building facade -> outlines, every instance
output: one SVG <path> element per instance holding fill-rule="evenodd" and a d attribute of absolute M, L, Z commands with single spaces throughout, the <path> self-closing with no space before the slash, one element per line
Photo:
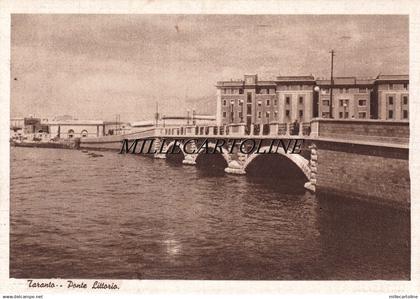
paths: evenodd
<path fill-rule="evenodd" d="M 380 75 L 376 78 L 334 77 L 332 84 L 330 79 L 315 79 L 312 75 L 306 76 L 278 76 L 274 81 L 259 81 L 257 75 L 245 75 L 243 80 L 219 81 L 216 86 L 217 90 L 217 108 L 216 121 L 218 125 L 224 125 L 232 123 L 239 123 L 264 125 L 276 122 L 282 123 L 299 122 L 309 122 L 312 118 L 361 119 L 408 120 L 409 107 L 408 94 L 408 75 Z"/>
<path fill-rule="evenodd" d="M 48 123 L 51 138 L 60 138 L 64 139 L 69 138 L 69 139 L 77 137 L 83 138 L 88 137 L 98 137 L 106 135 L 105 129 L 105 125 L 103 121 L 91 120 L 70 120 L 68 121 L 52 121 Z"/>
<path fill-rule="evenodd" d="M 373 104 L 373 108 L 377 113 L 378 119 L 391 120 L 409 120 L 409 79 L 407 75 L 380 75 L 375 79 L 374 90 L 373 88 L 375 102 Z"/>

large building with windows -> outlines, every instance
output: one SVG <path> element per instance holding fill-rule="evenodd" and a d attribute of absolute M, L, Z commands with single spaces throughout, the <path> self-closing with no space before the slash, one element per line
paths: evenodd
<path fill-rule="evenodd" d="M 257 75 L 245 75 L 243 80 L 217 81 L 217 109 L 216 120 L 219 125 L 234 123 L 256 124 L 263 125 L 275 122 L 283 123 L 292 122 L 309 122 L 312 118 L 359 119 L 408 120 L 408 88 L 409 80 L 407 75 L 380 75 L 376 78 L 334 77 L 332 85 L 330 79 L 315 79 L 312 75 L 306 76 L 279 76 L 273 81 L 259 81 Z"/>

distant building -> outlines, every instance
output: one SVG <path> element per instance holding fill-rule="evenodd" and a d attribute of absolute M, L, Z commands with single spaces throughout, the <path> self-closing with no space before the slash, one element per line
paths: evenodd
<path fill-rule="evenodd" d="M 121 135 L 129 132 L 131 128 L 129 123 L 118 121 L 105 121 L 103 122 L 104 126 L 104 135 Z"/>
<path fill-rule="evenodd" d="M 377 118 L 387 120 L 408 120 L 409 116 L 409 79 L 408 75 L 379 75 L 376 79 L 374 85 L 374 103 L 373 108 L 377 117 Z"/>
<path fill-rule="evenodd" d="M 311 74 L 310 76 L 278 76 L 276 81 L 277 85 L 277 96 L 279 100 L 279 109 L 278 118 L 274 120 L 284 123 L 296 121 L 303 122 L 309 122 L 313 117 L 314 111 L 317 107 L 314 108 L 313 100 L 314 96 L 314 90 L 315 82 L 314 78 Z"/>
<path fill-rule="evenodd" d="M 408 120 L 409 113 L 408 88 L 409 80 L 407 75 L 380 75 L 374 79 L 370 79 L 351 77 L 334 77 L 332 86 L 329 79 L 315 79 L 312 75 L 306 76 L 279 76 L 273 81 L 259 81 L 257 75 L 245 75 L 243 80 L 218 81 L 216 85 L 217 91 L 217 106 L 216 121 L 218 125 L 224 125 L 232 123 L 239 123 L 265 125 L 273 122 L 288 123 L 296 121 L 301 122 L 309 122 L 312 118 L 359 119 Z M 332 104 L 331 102 L 331 88 L 332 87 Z"/>
<path fill-rule="evenodd" d="M 374 80 L 372 79 L 359 79 L 355 77 L 335 77 L 334 80 L 333 91 L 332 118 L 339 119 L 367 119 L 372 118 L 370 109 Z M 319 89 L 319 106 L 318 104 L 319 117 L 324 118 L 330 118 L 330 104 L 331 80 L 316 80 L 316 85 Z"/>
<path fill-rule="evenodd" d="M 56 137 L 61 138 L 73 138 L 78 137 L 82 138 L 87 137 L 99 137 L 105 135 L 105 125 L 103 121 L 97 120 L 70 120 L 66 121 L 51 121 L 48 123 L 51 139 Z"/>

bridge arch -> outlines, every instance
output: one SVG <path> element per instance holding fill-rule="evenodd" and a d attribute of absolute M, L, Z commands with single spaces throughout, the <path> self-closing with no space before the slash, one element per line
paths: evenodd
<path fill-rule="evenodd" d="M 169 161 L 175 161 L 175 163 L 179 163 L 183 161 L 187 155 L 184 151 L 183 148 L 184 147 L 183 144 L 178 141 L 177 142 L 176 146 L 179 148 L 180 152 L 175 154 L 171 154 L 171 148 L 174 147 L 175 143 L 175 141 L 171 141 L 166 147 L 165 154 L 166 159 Z M 182 159 L 180 156 L 178 155 L 182 155 Z"/>
<path fill-rule="evenodd" d="M 225 160 L 228 165 L 230 161 L 230 157 L 229 152 L 226 148 L 222 147 L 222 153 L 219 152 L 223 157 Z M 209 142 L 211 143 L 208 143 L 208 147 L 213 149 L 217 148 L 216 147 L 216 145 L 217 144 Z M 204 148 L 202 148 L 198 151 L 197 156 L 203 154 Z M 219 147 L 216 149 L 220 149 L 220 147 Z"/>
<path fill-rule="evenodd" d="M 302 172 L 306 177 L 309 181 L 310 179 L 310 174 L 311 172 L 309 164 L 309 160 L 298 154 L 286 154 L 280 150 L 272 154 L 278 154 L 284 157 L 285 157 L 296 165 Z M 246 169 L 254 159 L 265 154 L 257 153 L 251 153 L 253 154 L 249 155 L 244 164 L 242 168 Z M 270 148 L 269 146 L 264 146 L 266 147 L 261 147 L 260 152 L 264 152 L 264 151 L 268 152 Z"/>

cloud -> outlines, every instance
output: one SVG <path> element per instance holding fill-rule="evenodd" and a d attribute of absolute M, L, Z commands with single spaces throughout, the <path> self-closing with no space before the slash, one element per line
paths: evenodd
<path fill-rule="evenodd" d="M 201 104 L 204 99 L 215 100 L 215 83 L 220 80 L 241 79 L 245 73 L 258 73 L 260 79 L 270 79 L 279 74 L 312 74 L 319 76 L 329 76 L 329 49 L 334 48 L 337 53 L 335 64 L 337 75 L 373 76 L 379 73 L 408 73 L 408 18 L 403 16 L 350 16 L 229 15 L 20 15 L 12 15 L 12 77 L 17 77 L 18 81 L 12 81 L 12 114 L 26 115 L 30 113 L 41 115 L 64 114 L 72 113 L 81 118 L 98 118 L 113 119 L 117 112 L 124 118 L 151 119 L 157 101 L 166 114 L 183 114 L 195 98 Z"/>

